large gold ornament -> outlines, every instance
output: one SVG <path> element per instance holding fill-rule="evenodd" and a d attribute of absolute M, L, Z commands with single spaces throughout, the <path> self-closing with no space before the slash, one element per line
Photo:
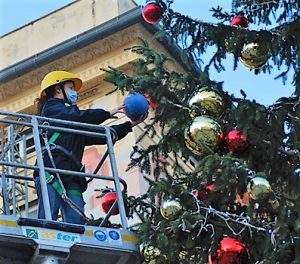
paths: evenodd
<path fill-rule="evenodd" d="M 181 212 L 183 208 L 179 201 L 175 199 L 165 199 L 167 200 L 163 200 L 160 207 L 160 212 L 163 217 L 168 220 L 174 220 Z"/>
<path fill-rule="evenodd" d="M 250 43 L 246 45 L 245 45 L 241 53 L 240 58 L 241 63 L 246 67 L 250 69 L 258 69 L 265 65 L 268 60 L 269 56 L 269 53 L 267 48 L 265 45 L 256 43 Z"/>
<path fill-rule="evenodd" d="M 261 198 L 265 195 L 270 193 L 272 190 L 270 184 L 265 178 L 260 177 L 256 177 L 252 179 L 251 179 L 247 186 L 247 190 L 249 194 L 250 198 L 254 199 L 252 200 L 257 200 Z"/>
<path fill-rule="evenodd" d="M 211 115 L 215 117 L 219 117 L 223 111 L 224 109 L 224 105 L 223 98 L 214 90 L 210 88 L 206 87 L 201 89 L 190 99 L 189 104 L 190 107 L 194 106 L 205 109 L 208 115 Z M 197 111 L 192 111 L 191 114 L 193 117 L 197 116 Z"/>
<path fill-rule="evenodd" d="M 194 154 L 198 155 L 202 155 L 207 152 L 208 149 L 212 150 L 216 150 L 221 140 L 222 132 L 221 126 L 213 119 L 205 116 L 196 117 L 191 125 L 185 132 L 185 141 L 187 148 L 191 150 Z"/>

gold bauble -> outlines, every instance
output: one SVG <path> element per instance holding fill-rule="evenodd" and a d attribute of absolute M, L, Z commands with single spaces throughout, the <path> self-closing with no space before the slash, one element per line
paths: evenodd
<path fill-rule="evenodd" d="M 150 264 L 154 264 L 156 263 L 156 259 L 161 255 L 161 251 L 157 248 L 152 246 L 142 246 L 142 248 L 141 252 L 143 256 L 146 263 Z"/>
<path fill-rule="evenodd" d="M 185 132 L 185 141 L 187 148 L 191 150 L 194 154 L 199 155 L 206 153 L 208 148 L 212 150 L 216 150 L 221 140 L 222 131 L 221 127 L 214 119 L 204 116 L 196 117 L 191 125 Z"/>
<path fill-rule="evenodd" d="M 174 220 L 181 212 L 183 208 L 179 201 L 175 199 L 166 199 L 168 200 L 163 200 L 160 207 L 160 212 L 163 217 L 168 220 Z"/>
<path fill-rule="evenodd" d="M 265 178 L 260 177 L 256 177 L 252 179 L 251 179 L 247 186 L 247 190 L 249 194 L 250 198 L 254 199 L 252 200 L 257 200 L 261 198 L 265 195 L 270 193 L 272 190 L 270 184 Z"/>
<path fill-rule="evenodd" d="M 246 45 L 245 45 L 241 53 L 240 58 L 241 63 L 246 67 L 250 69 L 258 69 L 265 65 L 269 58 L 269 53 L 267 48 L 265 45 L 256 43 L 250 43 Z"/>
<path fill-rule="evenodd" d="M 224 105 L 223 98 L 214 90 L 207 87 L 200 89 L 189 101 L 189 105 L 190 107 L 194 106 L 205 109 L 208 115 L 213 115 L 211 116 L 219 117 L 224 110 Z M 192 111 L 191 115 L 194 117 L 196 116 L 196 111 Z"/>

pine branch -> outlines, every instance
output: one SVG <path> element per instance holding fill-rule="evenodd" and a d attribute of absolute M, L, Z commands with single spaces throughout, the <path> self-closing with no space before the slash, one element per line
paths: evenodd
<path fill-rule="evenodd" d="M 284 23 L 284 24 L 274 27 L 269 30 L 248 30 L 248 29 L 232 27 L 228 25 L 209 23 L 194 19 L 176 12 L 169 8 L 164 17 L 163 24 L 164 30 L 166 30 L 178 44 L 184 48 L 189 52 L 192 53 L 194 58 L 198 58 L 200 54 L 204 53 L 207 47 L 210 46 L 216 45 L 221 52 L 215 53 L 209 64 L 214 63 L 216 69 L 223 70 L 221 66 L 220 62 L 224 57 L 224 51 L 226 51 L 226 41 L 229 39 L 236 39 L 237 44 L 232 51 L 235 55 L 240 54 L 244 44 L 251 42 L 263 42 L 267 50 L 271 51 L 273 62 L 278 66 L 287 65 L 288 70 L 280 75 L 280 77 L 285 78 L 286 74 L 291 68 L 296 69 L 297 67 L 296 63 L 297 49 L 299 49 L 299 29 L 300 19 L 296 17 L 294 21 Z M 283 48 L 286 49 L 290 46 L 290 51 L 283 51 Z M 264 70 L 271 68 L 269 67 L 265 67 Z M 236 64 L 237 57 L 235 57 L 235 62 Z"/>
<path fill-rule="evenodd" d="M 295 149 L 291 150 L 291 149 L 288 150 L 283 147 L 280 147 L 278 150 L 279 152 L 288 156 L 296 157 L 300 162 L 300 151 Z M 270 141 L 264 140 L 263 142 L 269 145 L 273 144 Z"/>
<path fill-rule="evenodd" d="M 224 235 L 236 235 L 246 244 L 251 246 L 251 262 L 265 260 L 275 264 L 279 256 L 290 257 L 282 249 L 281 241 L 285 241 L 285 245 L 292 246 L 292 242 L 286 237 L 293 237 L 295 232 L 292 226 L 280 233 L 276 227 L 284 228 L 287 222 L 292 225 L 294 220 L 287 216 L 286 211 L 298 214 L 299 197 L 294 195 L 298 187 L 294 175 L 299 168 L 300 153 L 297 149 L 300 143 L 299 124 L 300 102 L 299 95 L 281 98 L 269 108 L 248 99 L 244 91 L 241 98 L 232 96 L 222 90 L 222 83 L 213 82 L 209 77 L 207 68 L 196 76 L 192 73 L 179 73 L 168 70 L 165 63 L 169 58 L 153 50 L 145 43 L 130 50 L 142 55 L 133 65 L 134 72 L 130 76 L 115 69 L 109 69 L 107 79 L 122 91 L 146 93 L 158 104 L 154 118 L 138 140 L 142 140 L 146 136 L 155 136 L 151 145 L 145 149 L 134 147 L 131 166 L 138 165 L 147 173 L 153 172 L 152 163 L 156 167 L 154 180 L 145 176 L 150 187 L 144 196 L 131 202 L 132 211 L 138 214 L 142 222 L 137 228 L 141 241 L 147 244 L 154 245 L 161 251 L 161 263 L 182 263 L 178 259 L 179 254 L 192 240 L 193 244 L 187 249 L 191 255 L 200 256 L 194 263 L 200 263 L 207 260 L 207 254 L 217 248 L 219 239 Z M 224 109 L 221 116 L 215 117 L 216 121 L 222 126 L 224 134 L 236 127 L 246 134 L 249 145 L 242 153 L 229 152 L 225 141 L 215 149 L 213 154 L 194 155 L 185 145 L 184 132 L 194 119 L 189 114 L 194 108 L 189 105 L 190 98 L 200 91 L 204 87 L 217 91 L 224 100 Z M 243 196 L 246 192 L 249 179 L 262 177 L 267 179 L 273 190 L 266 199 L 258 200 L 237 200 L 237 194 Z M 160 213 L 160 205 L 168 195 L 179 200 L 183 209 L 175 220 L 165 220 Z M 198 212 L 192 199 L 188 199 L 192 190 L 203 192 L 204 197 L 199 203 Z M 185 163 L 191 155 L 196 162 L 192 171 L 186 172 L 180 165 Z M 212 63 L 220 63 L 223 54 L 222 42 L 218 42 L 221 46 Z M 281 47 L 281 51 L 294 55 L 294 50 L 289 45 L 294 42 L 285 42 L 287 46 Z M 167 157 L 171 164 L 161 166 L 157 158 L 161 155 Z M 222 36 L 224 27 L 216 25 L 210 28 Z M 196 106 L 198 115 L 207 114 L 205 107 Z M 212 182 L 215 189 L 209 193 L 205 187 Z M 209 30 L 202 35 L 201 31 L 195 31 L 196 37 L 209 35 Z M 296 68 L 295 83 L 299 82 L 299 75 Z M 201 47 L 205 53 L 207 39 Z M 155 125 L 159 124 L 160 129 L 153 131 Z M 291 60 L 289 65 L 294 65 L 295 61 Z M 275 248 L 277 254 L 273 254 Z"/>

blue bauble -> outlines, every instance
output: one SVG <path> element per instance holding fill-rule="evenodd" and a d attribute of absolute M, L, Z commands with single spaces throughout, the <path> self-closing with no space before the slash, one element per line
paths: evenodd
<path fill-rule="evenodd" d="M 138 93 L 131 93 L 125 98 L 124 103 L 124 109 L 126 116 L 132 120 L 133 121 L 137 121 L 144 117 L 147 113 L 149 108 L 149 104 L 147 100 L 142 94 Z"/>

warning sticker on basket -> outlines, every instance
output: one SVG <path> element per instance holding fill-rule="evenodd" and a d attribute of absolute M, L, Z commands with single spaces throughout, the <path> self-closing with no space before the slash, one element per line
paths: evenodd
<path fill-rule="evenodd" d="M 99 241 L 109 243 L 122 243 L 121 234 L 119 231 L 115 230 L 110 230 L 110 229 L 108 230 L 98 230 L 94 231 L 94 237 Z"/>
<path fill-rule="evenodd" d="M 100 230 L 96 230 L 94 233 L 94 237 L 98 240 L 102 242 L 108 242 L 107 235 L 105 231 Z"/>
<path fill-rule="evenodd" d="M 113 230 L 109 230 L 108 232 L 109 242 L 116 243 L 122 243 L 121 235 L 119 231 Z"/>

